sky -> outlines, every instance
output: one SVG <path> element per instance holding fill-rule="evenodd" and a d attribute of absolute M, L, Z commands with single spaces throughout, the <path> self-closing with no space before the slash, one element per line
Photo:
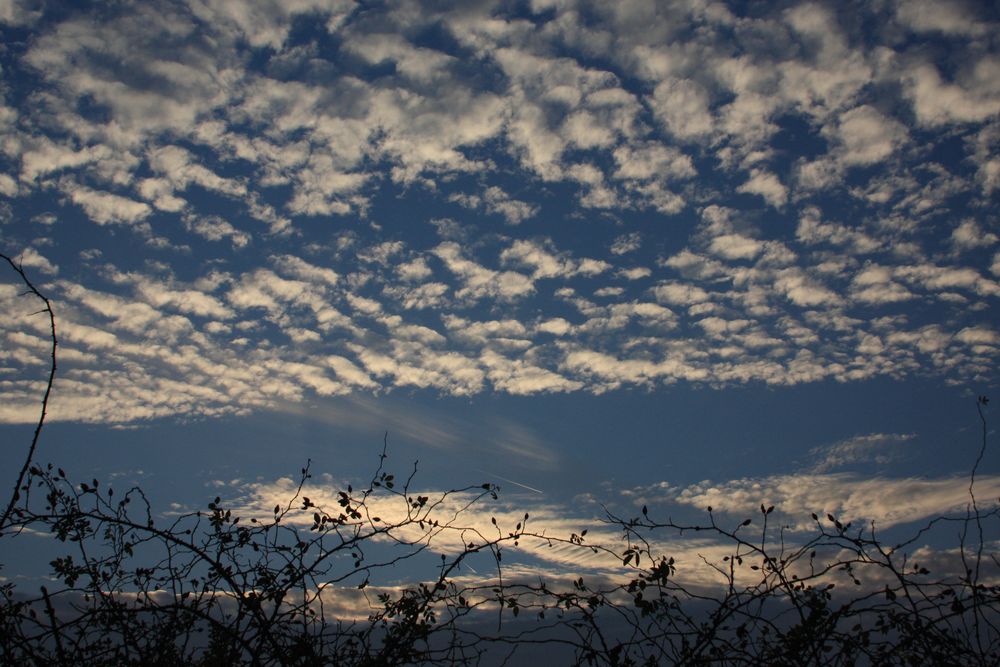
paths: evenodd
<path fill-rule="evenodd" d="M 550 531 L 585 525 L 609 507 L 632 513 L 643 504 L 680 517 L 711 504 L 733 515 L 772 501 L 793 531 L 815 510 L 892 527 L 965 508 L 969 473 L 981 443 L 975 397 L 998 394 L 1000 252 L 1000 11 L 994 3 L 949 1 L 795 2 L 353 2 L 349 0 L 79 2 L 0 0 L 0 246 L 55 304 L 60 364 L 39 458 L 63 464 L 69 474 L 142 484 L 165 512 L 201 507 L 216 494 L 251 508 L 272 506 L 307 459 L 326 490 L 374 470 L 385 440 L 391 462 L 434 490 L 495 481 L 503 492 L 494 513 L 531 510 Z M 0 285 L 0 416 L 5 477 L 14 478 L 37 415 L 48 352 L 46 325 L 9 270 Z M 988 449 L 976 480 L 983 497 L 1000 497 L 1000 457 Z M 568 553 L 558 558 L 522 549 L 533 567 L 599 567 Z"/>

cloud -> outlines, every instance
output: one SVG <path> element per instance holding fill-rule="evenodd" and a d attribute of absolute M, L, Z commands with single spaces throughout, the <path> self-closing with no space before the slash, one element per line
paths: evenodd
<path fill-rule="evenodd" d="M 1000 296 L 1000 286 L 997 282 L 984 277 L 975 269 L 970 267 L 948 267 L 924 263 L 914 265 L 898 267 L 894 272 L 896 276 L 902 279 L 929 291 L 940 291 L 952 289 L 963 289 L 983 295 Z"/>
<path fill-rule="evenodd" d="M 453 201 L 467 208 L 473 209 L 482 208 L 489 213 L 501 215 L 510 225 L 516 225 L 538 214 L 539 208 L 526 202 L 513 199 L 499 187 L 495 186 L 487 187 L 482 195 L 464 195 L 457 193 L 448 196 L 448 200 Z"/>
<path fill-rule="evenodd" d="M 971 37 L 981 37 L 990 30 L 990 25 L 979 17 L 974 4 L 952 0 L 937 1 L 923 0 L 899 1 L 896 8 L 896 17 L 899 22 L 914 32 L 938 32 L 948 35 Z"/>
<path fill-rule="evenodd" d="M 998 78 L 992 18 L 972 4 L 915 2 L 842 8 L 801 2 L 753 12 L 717 5 L 576 8 L 558 4 L 528 20 L 503 8 L 357 8 L 351 2 L 204 2 L 138 4 L 27 17 L 21 4 L 5 5 L 3 16 L 26 33 L 21 56 L 5 64 L 0 116 L 4 236 L 33 250 L 31 268 L 48 279 L 68 323 L 65 414 L 95 420 L 235 412 L 344 391 L 375 394 L 399 387 L 424 387 L 440 393 L 606 391 L 615 386 L 771 384 L 928 375 L 949 383 L 988 378 L 998 354 L 990 315 L 1000 292 L 996 228 L 989 213 L 996 176 Z M 26 363 L 37 356 L 27 329 L 10 330 L 5 354 Z M 342 357 L 362 373 L 346 381 L 325 360 Z M 207 393 L 196 401 L 193 393 L 163 389 L 189 380 Z M 488 332 L 487 322 L 516 322 L 521 331 Z M 857 20 L 880 28 L 861 34 L 851 28 Z M 138 241 L 142 256 L 123 250 Z M 67 278 L 76 257 L 86 262 Z"/>
<path fill-rule="evenodd" d="M 812 473 L 825 473 L 834 469 L 861 462 L 874 462 L 880 464 L 886 463 L 894 459 L 892 450 L 895 446 L 913 439 L 915 434 L 890 434 L 877 433 L 857 436 L 822 447 L 813 449 L 810 453 L 817 457 L 818 461 L 812 468 Z"/>
<path fill-rule="evenodd" d="M 453 242 L 444 242 L 431 250 L 445 265 L 453 273 L 463 281 L 463 287 L 456 292 L 456 296 L 463 298 L 479 299 L 489 296 L 509 301 L 523 297 L 535 291 L 533 280 L 526 275 L 511 271 L 498 272 L 486 268 L 464 257 L 460 246 Z"/>
<path fill-rule="evenodd" d="M 235 249 L 245 247 L 250 243 L 252 238 L 250 234 L 238 230 L 226 220 L 217 216 L 201 216 L 189 214 L 184 217 L 185 227 L 194 234 L 211 241 L 219 241 L 228 238 Z"/>
<path fill-rule="evenodd" d="M 91 220 L 99 225 L 114 224 L 134 224 L 143 220 L 151 214 L 152 210 L 146 203 L 139 202 L 111 193 L 98 191 L 64 181 L 63 187 L 72 202 L 80 206 Z"/>
<path fill-rule="evenodd" d="M 298 15 L 319 12 L 330 22 L 349 13 L 356 5 L 350 0 L 294 0 L 287 1 L 267 0 L 260 2 L 217 0 L 206 0 L 202 2 L 193 3 L 191 8 L 194 15 L 203 21 L 220 26 L 226 32 L 245 39 L 254 47 L 267 46 L 277 50 L 281 49 L 292 27 L 292 17 Z"/>
<path fill-rule="evenodd" d="M 32 247 L 29 247 L 24 249 L 14 257 L 14 262 L 24 269 L 35 270 L 50 275 L 56 275 L 59 271 L 58 267 Z"/>
<path fill-rule="evenodd" d="M 984 231 L 974 219 L 968 219 L 963 221 L 952 231 L 951 238 L 952 243 L 957 251 L 964 251 L 974 249 L 980 247 L 989 247 L 997 243 L 1000 238 L 995 233 Z"/>
<path fill-rule="evenodd" d="M 760 241 L 737 234 L 725 234 L 713 238 L 709 246 L 710 252 L 726 259 L 753 259 L 761 252 L 763 245 Z"/>
<path fill-rule="evenodd" d="M 764 170 L 753 169 L 749 180 L 737 187 L 737 192 L 761 195 L 772 207 L 779 208 L 784 206 L 788 199 L 788 190 L 775 175 Z"/>
<path fill-rule="evenodd" d="M 863 302 L 880 304 L 906 301 L 916 297 L 901 284 L 893 280 L 893 271 L 889 268 L 876 265 L 868 265 L 852 279 L 852 296 Z"/>
<path fill-rule="evenodd" d="M 444 53 L 427 48 L 414 47 L 399 34 L 351 35 L 345 43 L 344 49 L 359 56 L 369 63 L 375 65 L 387 62 L 392 62 L 398 73 L 422 83 L 428 83 L 438 78 L 449 66 L 454 58 Z"/>
<path fill-rule="evenodd" d="M 69 146 L 59 144 L 46 137 L 39 137 L 29 141 L 21 157 L 21 166 L 20 181 L 29 183 L 49 174 L 90 164 L 102 159 L 111 158 L 111 151 L 109 147 L 101 145 L 87 147 L 76 150 Z"/>
<path fill-rule="evenodd" d="M 709 99 L 707 91 L 696 82 L 689 79 L 666 79 L 656 86 L 650 103 L 656 115 L 669 133 L 682 140 L 693 140 L 709 133 L 713 128 L 713 118 L 709 111 Z"/>
<path fill-rule="evenodd" d="M 615 255 L 624 255 L 639 249 L 641 245 L 641 236 L 636 232 L 622 235 L 615 238 L 610 250 Z"/>
<path fill-rule="evenodd" d="M 491 382 L 497 389 L 513 395 L 528 395 L 552 392 L 567 392 L 579 390 L 584 386 L 582 382 L 570 379 L 550 370 L 529 363 L 523 360 L 515 360 L 507 358 L 488 349 L 480 358 L 488 370 L 487 375 Z"/>
<path fill-rule="evenodd" d="M 709 300 L 709 293 L 697 285 L 681 283 L 663 283 L 656 286 L 652 289 L 653 293 L 658 301 L 671 305 L 689 305 L 697 303 L 701 303 Z"/>
<path fill-rule="evenodd" d="M 953 83 L 942 80 L 940 72 L 934 65 L 927 63 L 914 65 L 907 73 L 905 79 L 907 93 L 912 101 L 919 122 L 925 126 L 941 126 L 950 123 L 966 123 L 983 121 L 1000 112 L 1000 91 L 989 80 L 997 71 L 1000 66 L 995 59 L 985 58 L 972 65 L 963 74 L 961 81 Z"/>
<path fill-rule="evenodd" d="M 503 263 L 534 269 L 532 276 L 534 280 L 557 277 L 568 278 L 578 275 L 593 276 L 606 272 L 611 268 L 610 264 L 601 260 L 586 259 L 576 260 L 564 255 L 558 256 L 545 249 L 545 242 L 536 242 L 519 239 L 501 253 L 500 258 Z"/>
<path fill-rule="evenodd" d="M 406 281 L 420 281 L 430 277 L 433 273 L 427 263 L 425 258 L 421 257 L 417 257 L 410 261 L 397 266 L 396 271 L 400 278 Z"/>
<path fill-rule="evenodd" d="M 10 0 L 0 4 L 0 22 L 13 26 L 19 26 L 30 25 L 39 19 L 42 15 L 42 11 L 30 8 L 29 4 L 23 0 Z"/>
<path fill-rule="evenodd" d="M 872 164 L 887 159 L 907 140 L 907 131 L 902 124 L 883 115 L 871 106 L 863 105 L 846 112 L 840 116 L 836 132 L 836 136 L 838 143 L 838 158 L 848 166 Z"/>
<path fill-rule="evenodd" d="M 821 211 L 815 207 L 808 207 L 802 211 L 796 231 L 796 238 L 807 245 L 814 245 L 822 243 L 846 247 L 856 254 L 868 254 L 874 252 L 882 247 L 882 243 L 864 232 L 838 223 L 823 220 Z"/>
<path fill-rule="evenodd" d="M 841 301 L 840 296 L 817 280 L 798 268 L 778 270 L 774 284 L 775 289 L 786 296 L 794 304 L 805 307 L 821 305 L 838 305 Z"/>
<path fill-rule="evenodd" d="M 695 176 L 696 172 L 690 157 L 673 147 L 652 142 L 643 144 L 618 146 L 613 153 L 617 168 L 614 173 L 615 178 L 622 180 L 651 181 L 665 181 L 681 180 Z"/>
<path fill-rule="evenodd" d="M 964 509 L 969 502 L 967 477 L 944 477 L 932 479 L 869 477 L 846 473 L 794 474 L 734 480 L 716 484 L 707 481 L 670 491 L 670 498 L 681 504 L 701 508 L 711 506 L 719 511 L 736 514 L 751 511 L 760 504 L 772 505 L 792 522 L 796 530 L 808 530 L 814 525 L 808 517 L 814 512 L 821 516 L 831 513 L 845 524 L 849 522 L 859 524 L 872 521 L 883 529 L 902 524 L 922 522 L 940 515 Z M 988 477 L 980 480 L 979 494 L 988 497 L 996 496 L 1000 490 L 1000 478 Z"/>

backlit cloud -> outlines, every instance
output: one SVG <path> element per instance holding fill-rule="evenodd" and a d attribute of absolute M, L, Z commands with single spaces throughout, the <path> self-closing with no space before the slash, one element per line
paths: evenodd
<path fill-rule="evenodd" d="M 459 9 L 421 4 L 361 9 L 347 0 L 304 0 L 287 3 L 178 2 L 79 7 L 57 12 L 8 3 L 0 13 L 5 42 L 0 130 L 0 186 L 5 252 L 19 258 L 57 304 L 65 352 L 52 418 L 122 423 L 155 417 L 243 413 L 294 399 L 422 388 L 443 394 L 601 392 L 620 387 L 767 385 L 934 376 L 951 385 L 993 378 L 1000 349 L 994 314 L 1000 289 L 996 249 L 1000 94 L 994 11 L 966 2 L 795 4 L 746 12 L 736 5 L 611 6 L 580 1 L 517 9 L 493 3 Z M 44 358 L 34 322 L 11 316 L 0 327 L 6 357 L 0 394 L 19 406 L 31 392 L 17 374 Z M 10 422 L 30 418 L 20 408 L 3 413 Z"/>

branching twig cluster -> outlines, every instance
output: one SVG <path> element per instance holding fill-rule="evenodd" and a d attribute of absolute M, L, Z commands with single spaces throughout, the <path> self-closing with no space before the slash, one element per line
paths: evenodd
<path fill-rule="evenodd" d="M 982 449 L 970 475 L 969 506 L 965 516 L 936 518 L 902 543 L 888 545 L 871 524 L 855 527 L 831 515 L 814 517 L 807 539 L 795 539 L 772 518 L 774 507 L 760 506 L 760 515 L 730 525 L 709 507 L 706 521 L 694 524 L 658 519 L 644 506 L 635 518 L 606 513 L 604 524 L 621 532 L 620 542 L 592 545 L 585 530 L 559 537 L 534 528 L 528 513 L 513 526 L 467 524 L 476 505 L 497 498 L 491 483 L 422 496 L 415 488 L 416 467 L 401 480 L 387 470 L 384 446 L 371 479 L 358 490 L 348 485 L 322 501 L 309 497 L 310 465 L 306 465 L 289 497 L 266 514 L 235 510 L 217 497 L 202 510 L 169 517 L 156 513 L 139 487 L 120 492 L 95 480 L 73 483 L 61 468 L 34 462 L 55 371 L 55 321 L 51 306 L 14 261 L 4 256 L 49 316 L 52 336 L 51 370 L 35 434 L 0 525 L 4 549 L 33 533 L 52 537 L 51 581 L 34 592 L 7 582 L 0 586 L 0 664 L 79 665 L 370 665 L 502 663 L 526 653 L 553 655 L 566 663 L 612 665 L 707 664 L 1000 664 L 1000 586 L 984 573 L 1000 566 L 985 535 L 997 534 L 1000 506 L 983 504 L 975 495 L 975 476 L 986 447 L 985 397 L 977 403 L 983 431 Z M 547 582 L 514 576 L 503 562 L 504 550 L 531 541 L 596 554 L 621 565 L 619 580 L 597 577 Z M 927 530 L 957 528 L 959 573 L 934 572 L 912 558 Z M 724 547 L 725 555 L 702 558 L 714 581 L 693 581 L 670 553 L 670 542 L 696 535 Z M 392 586 L 387 574 L 407 564 L 425 568 L 429 558 L 439 559 L 418 584 Z M 470 578 L 465 566 L 486 558 L 493 572 Z"/>

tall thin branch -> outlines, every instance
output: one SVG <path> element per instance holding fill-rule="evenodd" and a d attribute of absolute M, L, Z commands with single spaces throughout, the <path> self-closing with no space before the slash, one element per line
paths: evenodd
<path fill-rule="evenodd" d="M 47 413 L 48 404 L 57 368 L 57 339 L 54 313 L 48 298 L 39 291 L 25 273 L 21 264 L 5 254 L 0 253 L 0 258 L 6 261 L 18 275 L 30 293 L 43 302 L 44 308 L 34 314 L 46 313 L 49 320 L 51 343 L 51 362 L 46 386 L 42 400 L 40 413 L 26 457 L 13 488 L 9 502 L 0 520 L 0 532 L 7 525 L 16 504 L 20 498 L 21 488 L 35 454 Z"/>

